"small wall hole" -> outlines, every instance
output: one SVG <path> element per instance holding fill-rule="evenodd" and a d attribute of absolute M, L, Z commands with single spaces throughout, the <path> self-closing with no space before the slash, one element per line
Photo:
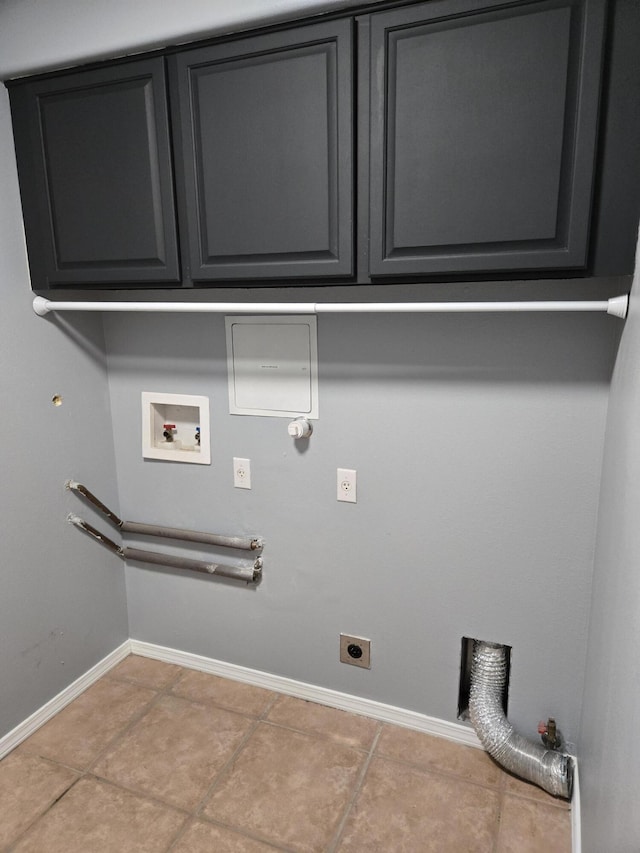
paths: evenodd
<path fill-rule="evenodd" d="M 55 407 L 59 407 L 63 404 L 63 399 L 61 395 L 57 394 L 54 394 L 51 401 Z"/>

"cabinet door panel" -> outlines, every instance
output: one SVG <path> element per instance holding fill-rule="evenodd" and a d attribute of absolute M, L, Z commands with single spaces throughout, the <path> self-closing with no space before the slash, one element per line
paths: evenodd
<path fill-rule="evenodd" d="M 12 91 L 21 187 L 34 287 L 42 286 L 177 281 L 179 276 L 163 59 L 155 59 L 33 82 Z"/>
<path fill-rule="evenodd" d="M 603 8 L 599 0 L 549 0 L 477 11 L 477 5 L 463 0 L 446 1 L 372 16 L 372 102 L 375 106 L 371 121 L 371 275 L 470 272 L 586 266 L 588 233 L 598 109 L 600 58 L 603 30 Z"/>
<path fill-rule="evenodd" d="M 190 263 L 192 280 L 348 275 L 352 272 L 351 101 L 351 22 L 340 21 L 193 51 L 177 56 L 175 67 L 179 89 L 183 152 L 183 175 L 190 246 Z"/>

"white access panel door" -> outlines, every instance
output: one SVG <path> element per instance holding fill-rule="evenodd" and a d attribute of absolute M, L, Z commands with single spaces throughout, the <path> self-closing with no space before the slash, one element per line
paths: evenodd
<path fill-rule="evenodd" d="M 318 418 L 317 321 L 315 316 L 234 316 L 225 318 L 226 330 L 230 414 L 292 417 L 304 415 L 310 418 Z"/>

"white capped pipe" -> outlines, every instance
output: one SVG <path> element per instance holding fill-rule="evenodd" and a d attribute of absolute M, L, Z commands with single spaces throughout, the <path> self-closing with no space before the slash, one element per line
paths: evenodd
<path fill-rule="evenodd" d="M 603 300 L 492 302 L 409 302 L 369 303 L 293 303 L 235 302 L 211 303 L 156 302 L 52 301 L 37 295 L 33 301 L 33 308 L 36 314 L 43 316 L 53 311 L 91 311 L 168 313 L 285 314 L 356 313 L 414 313 L 565 312 L 603 312 L 623 319 L 627 317 L 628 303 L 628 294 Z"/>
<path fill-rule="evenodd" d="M 626 318 L 628 307 L 628 294 L 604 300 L 586 301 L 532 301 L 510 302 L 505 301 L 463 302 L 381 303 L 315 303 L 315 313 L 436 313 L 547 312 L 604 312 L 622 318 Z"/>
<path fill-rule="evenodd" d="M 127 301 L 123 302 L 93 301 L 52 301 L 37 295 L 33 301 L 33 307 L 36 314 L 43 316 L 53 311 L 96 311 L 119 312 L 176 313 L 234 313 L 312 314 L 316 312 L 316 303 L 260 303 L 238 302 L 219 303 L 159 302 L 143 302 Z"/>

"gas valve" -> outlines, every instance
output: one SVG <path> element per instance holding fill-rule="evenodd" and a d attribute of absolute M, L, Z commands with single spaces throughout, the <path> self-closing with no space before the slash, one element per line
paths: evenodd
<path fill-rule="evenodd" d="M 562 746 L 562 739 L 556 727 L 556 723 L 554 718 L 549 718 L 547 723 L 540 721 L 538 725 L 538 731 L 544 744 L 548 749 L 557 750 Z"/>

